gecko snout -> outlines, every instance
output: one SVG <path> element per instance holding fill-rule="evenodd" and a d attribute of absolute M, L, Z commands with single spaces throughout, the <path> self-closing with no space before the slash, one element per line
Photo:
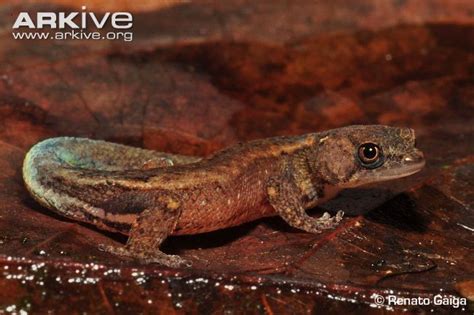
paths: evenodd
<path fill-rule="evenodd" d="M 417 149 L 414 149 L 413 152 L 412 152 L 404 157 L 403 160 L 404 163 L 412 165 L 418 165 L 418 163 L 421 167 L 424 165 L 425 161 L 423 152 Z"/>

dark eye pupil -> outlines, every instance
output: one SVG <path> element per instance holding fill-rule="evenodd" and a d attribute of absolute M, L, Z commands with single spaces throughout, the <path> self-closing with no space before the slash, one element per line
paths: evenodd
<path fill-rule="evenodd" d="M 377 155 L 377 150 L 374 144 L 368 144 L 363 147 L 363 151 L 364 157 L 370 160 L 370 159 L 374 159 Z"/>

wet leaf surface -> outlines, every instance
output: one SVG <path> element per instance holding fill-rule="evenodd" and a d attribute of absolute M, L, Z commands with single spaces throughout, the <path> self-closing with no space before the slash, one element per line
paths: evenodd
<path fill-rule="evenodd" d="M 283 313 L 305 313 L 317 310 L 333 313 L 384 313 L 385 307 L 374 306 L 374 295 L 432 298 L 439 293 L 448 298 L 473 296 L 474 237 L 473 194 L 474 147 L 473 142 L 474 33 L 471 2 L 461 0 L 455 5 L 441 0 L 422 5 L 414 1 L 387 1 L 384 8 L 373 2 L 295 5 L 279 2 L 270 5 L 231 1 L 219 4 L 199 3 L 182 4 L 134 14 L 136 39 L 132 43 L 68 41 L 16 41 L 11 38 L 11 20 L 20 11 L 65 10 L 54 4 L 5 4 L 0 7 L 0 237 L 0 310 L 43 313 L 49 310 L 101 313 L 159 312 L 166 313 Z M 351 190 L 311 212 L 318 216 L 323 209 L 347 211 L 348 215 L 337 229 L 314 236 L 291 228 L 278 218 L 263 219 L 237 227 L 200 235 L 172 237 L 165 243 L 166 252 L 179 254 L 193 262 L 193 268 L 176 270 L 123 260 L 100 251 L 97 245 L 124 242 L 125 238 L 65 219 L 36 204 L 22 185 L 21 162 L 29 147 L 42 139 L 55 136 L 83 136 L 178 153 L 204 155 L 234 143 L 262 137 L 312 132 L 357 123 L 379 123 L 416 128 L 418 145 L 424 152 L 428 161 L 424 172 L 403 180 Z M 463 310 L 449 306 L 391 307 L 395 312 L 429 310 L 444 314 Z"/>

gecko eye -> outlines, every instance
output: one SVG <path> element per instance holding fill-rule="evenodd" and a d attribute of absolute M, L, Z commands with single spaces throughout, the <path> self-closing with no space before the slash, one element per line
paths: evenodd
<path fill-rule="evenodd" d="M 367 168 L 376 168 L 382 165 L 384 161 L 382 151 L 376 144 L 372 143 L 365 143 L 361 145 L 360 146 L 358 150 L 358 157 L 362 165 L 363 166 Z"/>

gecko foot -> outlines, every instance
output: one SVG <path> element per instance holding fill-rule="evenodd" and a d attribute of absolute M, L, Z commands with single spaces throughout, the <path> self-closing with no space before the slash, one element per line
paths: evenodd
<path fill-rule="evenodd" d="M 325 212 L 321 218 L 319 219 L 326 229 L 328 229 L 336 227 L 343 218 L 344 214 L 345 213 L 341 210 L 339 210 L 336 214 L 335 216 L 330 216 L 329 213 Z"/>
<path fill-rule="evenodd" d="M 305 230 L 312 233 L 320 233 L 324 230 L 329 229 L 336 227 L 343 218 L 344 214 L 345 213 L 341 210 L 337 212 L 335 216 L 330 216 L 329 212 L 325 212 L 320 218 L 314 219 L 312 221 L 308 222 L 308 226 Z"/>
<path fill-rule="evenodd" d="M 192 263 L 184 259 L 177 255 L 169 255 L 164 253 L 160 251 L 157 251 L 152 254 L 136 253 L 130 250 L 124 246 L 118 246 L 105 245 L 101 244 L 99 247 L 100 250 L 106 252 L 119 256 L 131 258 L 138 260 L 143 263 L 156 263 L 170 267 L 174 268 L 183 267 L 191 267 Z"/>

